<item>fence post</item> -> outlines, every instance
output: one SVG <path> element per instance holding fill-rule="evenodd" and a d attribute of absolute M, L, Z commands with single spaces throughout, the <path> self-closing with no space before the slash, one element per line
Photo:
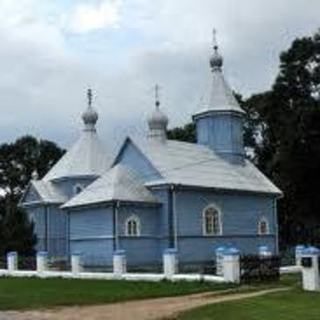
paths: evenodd
<path fill-rule="evenodd" d="M 36 260 L 37 272 L 40 273 L 44 272 L 48 270 L 48 253 L 44 251 L 39 251 L 41 252 L 37 252 Z"/>
<path fill-rule="evenodd" d="M 125 253 L 125 250 L 115 250 L 113 256 L 113 272 L 115 275 L 120 277 L 127 272 L 126 251 Z"/>
<path fill-rule="evenodd" d="M 260 246 L 259 247 L 259 256 L 262 257 L 268 257 L 272 256 L 272 253 L 268 246 L 264 245 Z"/>
<path fill-rule="evenodd" d="M 223 276 L 226 282 L 235 283 L 239 283 L 240 281 L 240 253 L 238 249 L 234 248 L 229 248 L 224 251 L 223 264 Z"/>
<path fill-rule="evenodd" d="M 301 266 L 301 262 L 302 254 L 305 248 L 305 246 L 303 245 L 297 245 L 295 248 L 295 260 L 296 266 Z"/>
<path fill-rule="evenodd" d="M 82 253 L 78 252 L 73 252 L 71 256 L 71 266 L 72 272 L 73 274 L 77 274 L 83 271 L 82 262 Z"/>
<path fill-rule="evenodd" d="M 219 246 L 215 251 L 216 269 L 216 275 L 221 276 L 223 276 L 223 264 L 224 252 L 226 249 L 227 248 L 223 246 Z"/>
<path fill-rule="evenodd" d="M 7 255 L 7 268 L 10 273 L 15 271 L 18 270 L 18 256 L 17 252 L 8 252 Z"/>
<path fill-rule="evenodd" d="M 309 291 L 320 291 L 319 267 L 319 262 L 320 250 L 314 247 L 308 247 L 310 248 L 305 248 L 302 253 L 301 262 L 302 266 L 303 284 L 303 289 Z"/>
<path fill-rule="evenodd" d="M 169 249 L 165 249 L 163 255 L 163 270 L 166 278 L 171 278 L 174 274 L 178 273 L 178 259 L 177 255 L 178 251 L 177 250 L 172 248 L 167 248 Z"/>

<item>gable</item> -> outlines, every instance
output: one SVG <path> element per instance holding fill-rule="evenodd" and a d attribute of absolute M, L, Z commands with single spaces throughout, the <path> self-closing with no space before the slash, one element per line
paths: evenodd
<path fill-rule="evenodd" d="M 22 198 L 21 199 L 20 203 L 22 204 L 34 202 L 38 202 L 42 201 L 42 199 L 40 195 L 32 184 L 29 184 L 29 185 Z"/>
<path fill-rule="evenodd" d="M 145 182 L 161 179 L 162 178 L 160 174 L 152 164 L 136 145 L 132 142 L 130 138 L 127 138 L 124 143 L 117 156 L 113 165 L 120 164 L 124 165 L 132 169 L 139 175 L 141 179 Z"/>

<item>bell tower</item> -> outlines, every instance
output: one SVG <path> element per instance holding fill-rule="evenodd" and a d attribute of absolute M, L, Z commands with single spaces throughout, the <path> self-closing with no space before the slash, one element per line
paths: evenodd
<path fill-rule="evenodd" d="M 214 29 L 213 34 L 213 52 L 210 59 L 210 65 L 212 74 L 210 91 L 208 96 L 202 103 L 200 111 L 193 115 L 193 120 L 196 125 L 196 129 L 197 143 L 208 147 L 215 151 L 220 156 L 233 163 L 242 163 L 244 158 L 243 131 L 243 124 L 245 113 L 241 108 L 235 98 L 232 91 L 224 78 L 222 69 L 223 65 L 223 58 L 220 54 L 216 39 L 216 32 Z"/>

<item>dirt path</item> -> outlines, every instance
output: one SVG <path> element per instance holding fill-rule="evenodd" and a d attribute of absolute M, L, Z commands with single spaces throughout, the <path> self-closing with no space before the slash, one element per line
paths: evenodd
<path fill-rule="evenodd" d="M 95 320 L 157 320 L 172 317 L 181 312 L 205 305 L 237 300 L 259 296 L 280 291 L 289 290 L 289 288 L 278 288 L 247 293 L 235 293 L 211 292 L 178 297 L 153 299 L 94 306 L 78 306 L 61 308 L 39 311 L 13 312 L 6 312 L 0 313 L 0 320 L 74 320 L 78 319 Z"/>

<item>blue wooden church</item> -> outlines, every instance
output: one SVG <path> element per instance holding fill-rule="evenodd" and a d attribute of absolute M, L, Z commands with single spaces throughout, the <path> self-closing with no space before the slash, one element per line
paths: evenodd
<path fill-rule="evenodd" d="M 273 252 L 277 252 L 277 198 L 282 194 L 245 156 L 243 141 L 243 124 L 245 113 L 238 104 L 223 76 L 223 59 L 216 44 L 210 60 L 212 75 L 211 89 L 200 110 L 192 117 L 196 126 L 197 144 L 168 140 L 167 135 L 168 118 L 161 110 L 159 101 L 156 101 L 155 109 L 147 120 L 149 129 L 145 139 L 126 138 L 116 156 L 112 158 L 105 152 L 96 132 L 97 113 L 92 106 L 90 90 L 88 108 L 83 114 L 84 128 L 80 138 L 42 180 L 32 180 L 21 202 L 34 224 L 38 239 L 37 250 L 45 250 L 53 257 L 66 256 L 75 251 L 82 252 L 86 266 L 108 266 L 112 264 L 112 257 L 115 250 L 122 249 L 126 250 L 128 266 L 140 266 L 156 264 L 161 261 L 163 251 L 168 248 L 177 248 L 180 262 L 196 264 L 211 260 L 218 246 L 235 246 L 243 253 L 257 253 L 260 245 L 267 245 Z"/>

